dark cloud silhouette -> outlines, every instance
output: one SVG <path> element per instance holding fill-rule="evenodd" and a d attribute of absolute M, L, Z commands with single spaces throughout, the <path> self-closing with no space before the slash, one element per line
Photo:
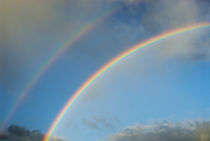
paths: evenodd
<path fill-rule="evenodd" d="M 29 136 L 31 132 L 23 127 L 17 126 L 18 125 L 13 125 L 8 128 L 8 132 L 17 136 L 21 136 L 19 137 L 24 136 Z"/>
<path fill-rule="evenodd" d="M 39 131 L 40 130 L 35 130 L 31 131 L 23 127 L 15 125 L 10 125 L 12 126 L 9 126 L 6 132 L 7 133 L 0 133 L 0 141 L 42 141 L 44 137 L 44 134 Z M 51 141 L 69 141 L 64 139 L 63 139 L 59 137 L 52 137 Z"/>
<path fill-rule="evenodd" d="M 109 141 L 210 141 L 210 122 L 208 121 L 201 122 L 195 121 L 187 121 L 183 122 L 177 123 L 164 122 L 148 125 L 136 124 L 127 128 L 120 132 L 110 137 Z"/>

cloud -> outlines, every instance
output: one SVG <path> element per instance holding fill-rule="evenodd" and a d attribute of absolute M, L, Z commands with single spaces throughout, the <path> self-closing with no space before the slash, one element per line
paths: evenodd
<path fill-rule="evenodd" d="M 95 116 L 90 119 L 87 119 L 83 120 L 83 122 L 88 128 L 98 131 L 103 131 L 105 130 L 114 131 L 119 123 L 119 120 L 116 118 L 108 118 L 104 116 Z"/>
<path fill-rule="evenodd" d="M 150 9 L 147 10 L 143 17 L 142 23 L 143 21 L 148 30 L 151 29 L 152 31 L 155 27 L 157 29 L 160 28 L 162 29 L 167 28 L 174 28 L 186 25 L 191 24 L 198 22 L 199 12 L 199 8 L 195 0 L 182 1 L 182 0 L 169 1 L 165 0 L 160 0 L 157 2 L 151 1 L 151 3 L 149 5 Z"/>
<path fill-rule="evenodd" d="M 205 60 L 203 59 L 208 60 L 210 60 L 210 39 L 208 38 L 205 39 L 205 38 L 201 39 L 200 41 L 196 42 L 195 43 L 195 50 L 192 50 L 191 54 L 192 54 L 191 58 L 197 60 Z M 204 33 L 204 37 L 207 37 L 210 35 L 205 35 Z"/>
<path fill-rule="evenodd" d="M 168 29 L 172 29 L 184 26 L 195 24 L 199 22 L 199 18 L 203 15 L 199 12 L 202 7 L 199 7 L 196 0 L 192 0 L 184 1 L 179 0 L 171 1 L 162 0 L 157 3 L 153 3 L 151 10 L 150 10 L 143 16 L 143 20 L 142 20 L 147 29 L 157 31 L 158 28 L 159 32 L 162 30 L 163 31 Z M 176 38 L 170 39 L 163 43 L 163 46 L 161 51 L 160 49 L 160 54 L 161 56 L 172 57 L 178 57 L 191 58 L 192 54 L 192 50 L 193 50 L 199 54 L 202 52 L 202 49 L 197 49 L 195 46 L 195 42 L 198 42 L 202 36 L 202 32 L 197 32 L 194 34 L 189 34 L 185 36 L 179 36 Z"/>
<path fill-rule="evenodd" d="M 132 29 L 137 29 L 131 33 L 127 33 L 131 35 L 129 36 L 139 35 L 139 40 L 143 40 L 142 36 L 147 38 L 158 34 L 168 30 L 173 29 L 184 26 L 195 24 L 204 21 L 208 21 L 209 17 L 204 13 L 209 13 L 210 11 L 209 7 L 202 3 L 207 3 L 204 1 L 201 2 L 197 0 L 186 0 L 188 1 L 178 0 L 171 1 L 165 0 L 151 0 L 147 1 L 135 0 L 124 0 L 124 8 L 116 16 L 116 27 L 121 27 L 120 31 L 126 31 L 127 27 L 129 27 Z M 164 41 L 163 46 L 161 43 L 161 48 L 159 51 L 159 56 L 164 57 L 180 57 L 183 59 L 196 59 L 195 55 L 199 58 L 207 59 L 209 55 L 203 51 L 207 47 L 201 46 L 198 47 L 197 41 L 198 42 L 205 37 L 205 31 L 200 32 L 196 31 L 192 34 L 185 34 L 181 37 L 180 35 L 176 38 Z M 125 26 L 117 26 L 122 24 Z"/>
<path fill-rule="evenodd" d="M 8 127 L 7 133 L 1 134 L 0 135 L 0 140 L 3 139 L 5 141 L 42 141 L 44 136 L 44 134 L 37 130 L 35 130 L 31 131 L 23 127 L 15 125 L 12 125 Z M 60 137 L 55 136 L 50 140 L 55 141 L 68 141 L 70 140 L 66 140 Z"/>
<path fill-rule="evenodd" d="M 106 128 L 110 130 L 114 130 L 115 128 L 115 122 L 117 122 L 112 120 L 114 119 L 107 119 L 101 116 L 98 116 L 93 118 L 97 123 L 102 124 L 100 125 L 104 127 L 105 128 Z"/>
<path fill-rule="evenodd" d="M 23 75 L 25 70 L 23 68 L 27 69 L 27 66 L 31 67 L 30 66 L 31 61 L 36 55 L 42 58 L 43 56 L 38 55 L 41 51 L 38 51 L 38 47 L 42 45 L 38 42 L 44 42 L 40 40 L 41 35 L 37 36 L 38 33 L 43 34 L 49 29 L 50 24 L 55 18 L 57 14 L 55 8 L 57 2 L 54 0 L 50 1 L 44 0 L 46 1 L 26 1 L 22 2 L 21 0 L 15 0 L 13 1 L 1 1 L 0 10 L 1 8 L 0 15 L 0 20 L 2 21 L 0 24 L 0 79 L 0 83 L 6 86 L 6 87 L 13 88 L 13 85 L 16 85 L 16 83 Z M 42 50 L 43 52 L 47 53 L 46 52 Z"/>
<path fill-rule="evenodd" d="M 0 84 L 10 89 L 14 87 L 20 83 L 17 82 L 24 82 L 30 80 L 31 75 L 33 75 L 38 69 L 52 54 L 56 49 L 63 45 L 66 41 L 77 33 L 81 28 L 104 12 L 106 8 L 102 7 L 104 3 L 103 1 L 91 0 L 76 0 L 78 1 L 70 0 L 69 1 L 63 0 L 48 0 L 28 1 L 14 0 L 12 1 L 1 1 L 0 8 L 0 21 L 1 19 L 0 28 Z"/>
<path fill-rule="evenodd" d="M 83 120 L 83 123 L 88 127 L 95 130 L 98 130 L 99 128 L 97 123 L 93 121 L 89 120 Z"/>
<path fill-rule="evenodd" d="M 171 1 L 165 0 L 109 0 L 105 1 L 101 0 L 80 0 L 76 1 L 72 0 L 68 1 L 60 0 L 27 1 L 23 2 L 19 0 L 15 0 L 11 1 L 2 1 L 0 7 L 0 21 L 1 19 L 0 28 L 0 83 L 9 88 L 20 83 L 17 82 L 31 79 L 26 77 L 30 77 L 51 54 L 58 47 L 80 29 L 82 25 L 86 24 L 96 17 L 100 17 L 102 13 L 117 3 L 125 8 L 113 14 L 111 19 L 115 18 L 113 27 L 109 26 L 105 29 L 100 31 L 107 37 L 101 36 L 105 41 L 110 43 L 110 46 L 128 46 L 135 43 L 131 41 L 139 41 L 146 37 L 150 37 L 156 34 L 169 29 L 195 23 L 200 21 L 209 19 L 209 14 L 210 10 L 207 6 L 206 1 L 202 0 L 202 4 L 195 0 L 190 0 L 186 1 L 180 0 Z M 201 49 L 194 45 L 194 42 L 197 42 L 202 34 L 199 34 L 174 41 L 172 40 L 166 44 L 164 49 L 160 51 L 160 56 L 191 56 L 195 56 L 195 58 L 207 58 L 201 56 L 210 56 Z M 83 44 L 77 48 L 81 48 L 80 56 L 88 55 L 97 59 L 104 58 L 103 61 L 115 55 L 118 50 L 124 50 L 120 47 L 115 50 L 111 49 L 107 49 L 107 46 L 98 48 L 94 46 L 96 41 L 91 41 L 93 44 L 88 45 L 93 47 L 84 47 Z M 107 34 L 111 37 L 116 36 L 120 36 L 114 40 L 107 36 Z M 96 32 L 97 36 L 102 33 Z M 87 42 L 84 43 L 86 46 Z"/>
<path fill-rule="evenodd" d="M 198 121 L 185 121 L 183 122 L 174 123 L 168 122 L 161 122 L 153 124 L 148 125 L 136 124 L 125 129 L 118 133 L 117 133 L 109 138 L 109 141 L 155 141 L 159 140 L 163 141 L 209 141 L 210 139 L 210 122 L 206 121 L 202 122 Z"/>

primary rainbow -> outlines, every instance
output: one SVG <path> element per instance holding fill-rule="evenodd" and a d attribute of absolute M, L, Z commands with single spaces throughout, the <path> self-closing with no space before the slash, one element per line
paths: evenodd
<path fill-rule="evenodd" d="M 82 93 L 97 79 L 104 73 L 113 66 L 118 63 L 122 60 L 126 58 L 128 56 L 134 53 L 140 49 L 151 45 L 155 43 L 176 35 L 184 33 L 198 29 L 204 28 L 206 27 L 210 27 L 210 23 L 198 23 L 200 24 L 192 25 L 168 31 L 153 37 L 136 45 L 132 47 L 126 51 L 122 53 L 113 59 L 111 60 L 103 66 L 90 77 L 89 78 L 88 80 L 84 82 L 68 101 L 64 107 L 62 109 L 58 115 L 55 119 L 53 123 L 49 129 L 48 132 L 44 138 L 43 141 L 49 141 L 56 127 L 61 120 L 64 115 L 71 106 Z"/>
<path fill-rule="evenodd" d="M 14 114 L 19 106 L 27 95 L 38 81 L 41 77 L 60 56 L 71 46 L 82 37 L 90 31 L 96 26 L 103 21 L 108 17 L 121 8 L 119 7 L 121 6 L 114 6 L 114 7 L 110 9 L 104 13 L 98 18 L 94 20 L 87 24 L 83 25 L 83 27 L 76 33 L 74 35 L 71 39 L 67 40 L 67 42 L 62 46 L 55 50 L 46 62 L 44 63 L 43 64 L 38 71 L 33 77 L 27 84 L 24 88 L 20 93 L 12 105 L 11 108 L 6 115 L 5 120 L 3 123 L 3 125 L 0 125 L 0 130 L 3 130 L 4 126 L 6 126 L 7 122 L 11 119 Z"/>

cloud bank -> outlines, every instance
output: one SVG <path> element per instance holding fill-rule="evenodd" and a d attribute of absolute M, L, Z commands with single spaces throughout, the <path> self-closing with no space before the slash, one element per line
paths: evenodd
<path fill-rule="evenodd" d="M 0 134 L 0 140 L 5 141 L 42 141 L 44 137 L 44 134 L 37 130 L 35 130 L 31 131 L 23 127 L 15 125 L 11 125 L 10 127 L 9 125 L 7 132 L 3 134 Z M 70 141 L 68 140 L 63 139 L 60 137 L 52 137 L 51 141 Z"/>
<path fill-rule="evenodd" d="M 183 122 L 175 123 L 165 122 L 161 122 L 153 124 L 148 125 L 136 124 L 132 126 L 128 127 L 120 132 L 110 137 L 109 141 L 209 141 L 210 139 L 210 122 L 208 121 L 203 122 L 195 121 L 187 121 Z"/>

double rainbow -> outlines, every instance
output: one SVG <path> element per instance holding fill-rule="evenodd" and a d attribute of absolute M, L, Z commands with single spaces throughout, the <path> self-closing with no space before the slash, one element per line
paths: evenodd
<path fill-rule="evenodd" d="M 180 28 L 168 31 L 153 37 L 136 45 L 135 45 L 126 51 L 122 53 L 113 59 L 103 66 L 91 76 L 90 75 L 89 79 L 84 82 L 80 87 L 73 95 L 62 109 L 55 119 L 48 131 L 48 132 L 44 138 L 43 141 L 49 141 L 56 127 L 62 119 L 62 118 L 68 110 L 81 94 L 83 94 L 86 89 L 96 80 L 104 73 L 113 66 L 118 63 L 124 59 L 128 56 L 134 53 L 140 49 L 153 45 L 153 44 L 161 41 L 168 38 L 173 37 L 177 35 L 192 31 L 204 28 L 210 27 L 210 23 L 199 23 L 201 24 L 192 25 L 185 27 Z"/>
<path fill-rule="evenodd" d="M 73 37 L 68 40 L 67 41 L 64 45 L 55 50 L 49 58 L 45 62 L 35 74 L 32 79 L 28 82 L 24 88 L 18 95 L 16 99 L 12 105 L 10 109 L 6 115 L 4 119 L 3 125 L 0 125 L 0 130 L 2 130 L 9 120 L 12 118 L 20 104 L 21 104 L 25 97 L 27 96 L 34 86 L 43 75 L 55 62 L 67 49 L 80 39 L 89 32 L 95 27 L 103 21 L 108 17 L 118 11 L 118 10 L 122 7 L 118 5 L 104 12 L 100 17 L 93 20 L 87 24 L 83 25 L 77 33 L 75 33 Z"/>

